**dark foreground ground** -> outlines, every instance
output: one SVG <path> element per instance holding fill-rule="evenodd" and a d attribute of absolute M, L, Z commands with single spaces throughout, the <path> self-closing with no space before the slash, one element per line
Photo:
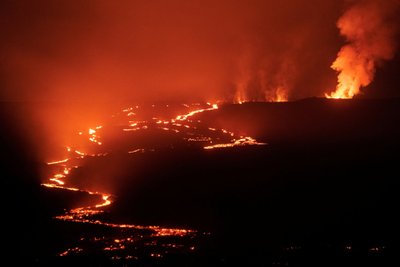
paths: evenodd
<path fill-rule="evenodd" d="M 26 261 L 28 265 L 105 266 L 216 266 L 398 266 L 400 220 L 397 214 L 399 198 L 400 99 L 372 100 L 331 101 L 323 99 L 308 99 L 290 103 L 254 103 L 224 106 L 218 111 L 201 114 L 199 118 L 211 126 L 227 129 L 255 137 L 259 140 L 267 142 L 268 146 L 247 147 L 210 151 L 182 148 L 145 154 L 132 158 L 118 156 L 112 157 L 106 162 L 91 162 L 92 168 L 117 163 L 127 166 L 124 175 L 111 181 L 102 180 L 103 184 L 121 184 L 113 189 L 118 198 L 107 215 L 117 221 L 191 228 L 211 233 L 210 237 L 199 240 L 198 251 L 189 255 L 175 255 L 160 261 L 136 262 L 110 262 L 101 255 L 91 255 L 85 258 L 55 259 L 51 257 L 63 243 L 88 230 L 86 226 L 58 222 L 50 219 L 51 215 L 73 205 L 79 196 L 55 194 L 39 187 L 38 165 L 22 134 L 10 123 L 9 114 L 2 119 L 2 125 L 9 125 L 1 132 L 2 184 L 2 220 L 6 222 L 4 243 L 7 247 L 6 258 L 16 263 Z M 92 201 L 80 195 L 78 201 Z"/>

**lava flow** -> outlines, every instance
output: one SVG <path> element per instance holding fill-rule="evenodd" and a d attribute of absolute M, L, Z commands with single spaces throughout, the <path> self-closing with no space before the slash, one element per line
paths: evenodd
<path fill-rule="evenodd" d="M 198 104 L 189 105 L 185 104 L 178 107 L 188 112 L 178 115 L 173 111 L 167 113 L 170 118 L 166 119 L 164 113 L 156 113 L 157 106 L 152 105 L 149 119 L 149 114 L 141 115 L 141 110 L 139 106 L 126 108 L 114 115 L 110 124 L 93 127 L 85 131 L 78 132 L 78 137 L 85 140 L 89 144 L 95 145 L 95 153 L 84 152 L 78 145 L 72 145 L 66 146 L 67 158 L 46 163 L 53 172 L 48 181 L 42 185 L 51 188 L 74 191 L 101 197 L 102 201 L 91 206 L 78 207 L 54 218 L 58 220 L 96 225 L 113 229 L 118 232 L 114 235 L 109 237 L 100 237 L 92 239 L 83 238 L 71 247 L 61 252 L 58 256 L 66 256 L 86 253 L 93 242 L 100 244 L 104 253 L 111 253 L 110 258 L 120 259 L 122 254 L 125 259 L 135 259 L 139 256 L 132 251 L 132 246 L 140 244 L 146 248 L 149 239 L 160 243 L 159 238 L 168 236 L 176 239 L 173 243 L 163 244 L 164 251 L 156 251 L 149 250 L 150 257 L 161 257 L 169 251 L 179 249 L 188 252 L 194 250 L 193 242 L 185 243 L 177 239 L 187 237 L 192 239 L 199 234 L 196 230 L 169 228 L 157 226 L 146 226 L 127 224 L 117 224 L 104 219 L 101 215 L 105 212 L 106 208 L 112 204 L 115 197 L 109 193 L 90 191 L 75 185 L 68 179 L 73 169 L 84 168 L 84 160 L 88 158 L 105 157 L 115 152 L 107 143 L 107 139 L 100 134 L 108 129 L 118 129 L 122 136 L 135 134 L 139 132 L 145 135 L 150 131 L 155 131 L 162 135 L 167 131 L 171 133 L 181 142 L 190 146 L 194 143 L 206 150 L 253 145 L 265 145 L 265 143 L 259 143 L 253 137 L 237 136 L 233 132 L 223 129 L 218 129 L 204 125 L 201 121 L 195 118 L 197 114 L 218 109 L 218 105 L 208 103 L 203 108 Z M 145 153 L 158 150 L 157 146 L 149 145 L 145 146 L 139 142 L 130 142 L 125 149 L 127 154 Z M 170 109 L 169 105 L 161 106 L 161 111 Z M 129 231 L 123 233 L 119 230 Z M 121 238 L 115 239 L 115 235 Z"/>
<path fill-rule="evenodd" d="M 178 238 L 189 235 L 194 236 L 198 232 L 186 229 L 166 228 L 155 226 L 145 226 L 126 224 L 120 224 L 112 223 L 95 218 L 96 215 L 100 215 L 104 212 L 103 208 L 112 204 L 112 195 L 105 193 L 90 191 L 66 185 L 71 169 L 80 167 L 78 166 L 67 165 L 71 162 L 90 156 L 78 151 L 74 151 L 77 157 L 47 163 L 49 166 L 54 165 L 61 167 L 63 173 L 58 173 L 48 180 L 50 181 L 41 185 L 46 187 L 72 191 L 101 196 L 102 202 L 91 206 L 74 208 L 62 215 L 55 216 L 55 219 L 79 223 L 84 223 L 104 226 L 111 228 L 132 230 L 124 235 L 129 237 L 119 239 L 117 246 L 110 246 L 109 242 L 116 243 L 113 236 L 109 237 L 96 237 L 89 240 L 82 238 L 77 241 L 78 245 L 61 252 L 57 255 L 63 257 L 85 253 L 89 250 L 93 243 L 97 243 L 101 246 L 103 251 L 108 253 L 113 252 L 110 256 L 111 259 L 122 259 L 122 256 L 113 255 L 118 252 L 118 255 L 124 255 L 123 259 L 137 260 L 139 256 L 133 256 L 134 253 L 128 249 L 130 246 L 142 243 L 143 246 L 147 246 L 143 239 L 156 239 L 160 237 L 170 236 Z M 161 258 L 164 253 L 168 253 L 169 249 L 166 249 L 162 252 L 157 253 L 149 252 L 149 255 L 157 255 Z M 179 247 L 185 249 L 183 246 L 173 243 L 172 247 Z M 187 250 L 190 251 L 193 246 L 191 244 Z"/>

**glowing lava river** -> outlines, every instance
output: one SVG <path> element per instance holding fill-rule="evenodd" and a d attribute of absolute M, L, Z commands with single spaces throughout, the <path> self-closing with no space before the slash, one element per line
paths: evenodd
<path fill-rule="evenodd" d="M 191 229 L 183 229 L 158 226 L 146 226 L 113 222 L 104 215 L 117 197 L 108 192 L 100 192 L 86 188 L 71 178 L 72 174 L 85 166 L 85 162 L 89 159 L 107 158 L 114 153 L 115 142 L 108 142 L 112 139 L 123 139 L 124 152 L 126 156 L 133 157 L 145 153 L 151 153 L 160 149 L 173 149 L 178 143 L 205 150 L 222 149 L 240 146 L 265 145 L 250 137 L 241 136 L 224 129 L 217 129 L 204 124 L 196 116 L 201 113 L 214 111 L 219 108 L 216 104 L 203 104 L 169 106 L 169 105 L 146 107 L 136 106 L 122 109 L 111 117 L 107 122 L 76 133 L 76 144 L 65 145 L 64 158 L 55 160 L 47 163 L 47 172 L 48 176 L 42 186 L 57 190 L 70 190 L 93 196 L 93 199 L 100 199 L 97 203 L 68 210 L 64 214 L 53 217 L 54 219 L 71 223 L 92 225 L 108 229 L 105 234 L 93 235 L 84 235 L 58 253 L 57 257 L 67 257 L 83 255 L 90 253 L 101 253 L 111 260 L 131 261 L 140 260 L 145 255 L 149 258 L 162 258 L 168 254 L 179 253 L 193 253 L 196 249 L 196 237 L 205 236 L 210 234 Z M 170 144 L 156 142 L 143 144 L 142 139 L 132 141 L 129 137 L 141 135 L 146 136 L 155 132 L 159 136 L 166 133 L 175 138 Z M 107 134 L 112 131 L 114 135 Z"/>

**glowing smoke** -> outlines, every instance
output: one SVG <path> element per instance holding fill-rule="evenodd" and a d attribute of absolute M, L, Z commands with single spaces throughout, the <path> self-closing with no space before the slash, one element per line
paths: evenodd
<path fill-rule="evenodd" d="M 2 37 L 0 44 L 0 101 L 52 101 L 93 105 L 105 103 L 118 108 L 126 103 L 168 101 L 189 102 L 238 101 L 268 101 L 289 99 L 294 100 L 314 96 L 323 96 L 329 88 L 334 88 L 336 83 L 335 73 L 329 68 L 341 44 L 335 23 L 342 13 L 343 2 L 349 0 L 283 0 L 279 1 L 267 0 L 190 0 L 155 0 L 151 1 L 133 0 L 110 1 L 104 0 L 71 1 L 64 0 L 21 0 L 17 1 L 0 1 L 0 33 Z M 376 21 L 371 27 L 371 19 L 359 18 L 358 28 L 366 27 L 369 32 L 374 32 L 374 28 L 391 24 L 382 18 L 392 17 L 390 0 L 374 5 L 356 5 L 352 13 L 366 13 L 377 10 Z M 380 29 L 379 36 L 366 37 L 372 46 L 385 36 L 392 37 L 392 32 Z M 348 36 L 353 51 L 360 44 L 343 28 L 343 35 Z M 373 55 L 373 61 L 388 57 L 386 51 L 384 55 Z M 76 112 L 79 120 L 81 112 Z"/>
<path fill-rule="evenodd" d="M 18 101 L 63 101 L 68 103 L 77 102 L 105 102 L 120 107 L 116 102 L 130 103 L 140 101 L 168 101 L 191 102 L 225 100 L 268 101 L 288 98 L 295 99 L 324 94 L 327 83 L 334 85 L 336 79 L 329 69 L 329 65 L 337 50 L 338 40 L 334 23 L 340 14 L 341 1 L 299 0 L 240 0 L 236 1 L 222 0 L 178 0 L 162 1 L 121 0 L 116 2 L 104 0 L 90 0 L 81 2 L 62 0 L 14 1 L 0 1 L 0 34 L 4 37 L 0 43 L 0 99 Z"/>
<path fill-rule="evenodd" d="M 395 14 L 400 6 L 400 2 L 388 0 L 383 1 L 369 0 L 364 1 L 359 1 L 346 11 L 342 17 L 338 21 L 337 25 L 340 30 L 341 35 L 347 39 L 348 43 L 342 47 L 338 55 L 331 68 L 339 72 L 336 91 L 325 95 L 329 98 L 351 98 L 360 93 L 360 89 L 367 86 L 373 81 L 377 66 L 386 60 L 390 60 L 394 57 L 396 45 L 395 43 L 396 29 L 397 24 L 393 20 Z"/>

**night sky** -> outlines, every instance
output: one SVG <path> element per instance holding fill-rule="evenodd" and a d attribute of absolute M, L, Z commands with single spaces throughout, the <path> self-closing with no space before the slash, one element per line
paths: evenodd
<path fill-rule="evenodd" d="M 165 1 L 116 1 L 92 0 L 78 1 L 56 0 L 5 0 L 0 2 L 0 32 L 2 39 L 0 46 L 0 100 L 28 100 L 85 101 L 89 100 L 110 101 L 122 99 L 155 101 L 162 100 L 232 100 L 238 87 L 245 86 L 248 100 L 264 100 L 265 92 L 284 86 L 290 100 L 322 95 L 336 88 L 336 73 L 330 67 L 345 40 L 336 25 L 338 19 L 353 3 L 375 2 L 382 6 L 389 2 L 393 5 L 398 5 L 398 0 L 372 1 L 346 1 L 292 0 L 270 1 L 261 0 L 241 1 L 181 1 L 177 0 Z M 399 60 L 398 55 L 394 62 L 381 64 L 378 74 L 380 88 L 365 89 L 366 95 L 377 96 L 398 95 L 396 75 Z M 387 19 L 387 27 L 393 27 L 398 24 L 398 17 L 393 15 Z"/>

